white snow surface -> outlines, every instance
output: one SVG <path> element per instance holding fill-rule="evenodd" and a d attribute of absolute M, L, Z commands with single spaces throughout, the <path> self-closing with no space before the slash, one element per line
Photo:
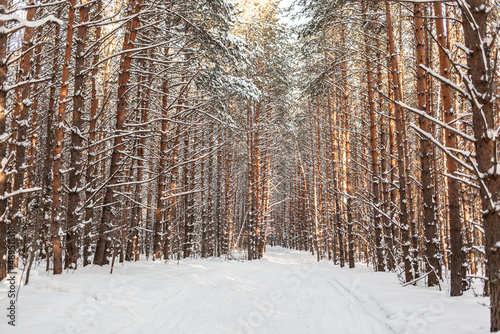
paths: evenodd
<path fill-rule="evenodd" d="M 0 286 L 0 304 L 1 310 L 0 333 L 175 333 L 337 333 L 341 334 L 414 333 L 476 333 L 489 333 L 489 311 L 486 298 L 474 296 L 470 289 L 461 297 L 450 298 L 447 291 L 413 286 L 401 287 L 394 273 L 377 273 L 359 263 L 356 269 L 341 268 L 328 261 L 317 262 L 310 253 L 269 246 L 263 260 L 242 261 L 215 259 L 196 260 L 188 259 L 170 263 L 141 261 L 135 263 L 115 264 L 114 273 L 109 275 L 110 266 L 90 266 L 56 276 L 45 273 L 43 265 L 32 271 L 29 285 L 21 286 L 16 307 L 16 328 L 7 324 L 8 285 L 5 279 Z"/>

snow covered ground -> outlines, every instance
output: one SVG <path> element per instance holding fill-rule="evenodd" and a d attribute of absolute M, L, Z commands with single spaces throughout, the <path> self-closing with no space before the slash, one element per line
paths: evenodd
<path fill-rule="evenodd" d="M 413 286 L 401 287 L 394 273 L 375 273 L 365 266 L 354 269 L 340 268 L 327 261 L 318 262 L 308 253 L 269 247 L 264 259 L 258 261 L 184 260 L 178 263 L 141 262 L 115 266 L 113 275 L 109 275 L 109 267 L 87 267 L 55 277 L 38 268 L 33 272 L 29 285 L 21 287 L 18 298 L 15 328 L 7 324 L 8 286 L 6 280 L 0 284 L 0 305 L 2 310 L 0 333 L 59 333 L 239 333 L 337 333 L 341 334 L 412 333 L 440 334 L 451 333 L 488 333 L 490 311 L 483 304 L 488 302 L 486 298 L 476 297 L 469 290 L 464 297 L 450 298 L 447 292 Z"/>

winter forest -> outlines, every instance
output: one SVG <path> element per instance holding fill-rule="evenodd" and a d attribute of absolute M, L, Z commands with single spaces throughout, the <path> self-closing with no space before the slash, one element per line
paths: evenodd
<path fill-rule="evenodd" d="M 482 333 L 500 331 L 500 95 L 498 72 L 500 5 L 496 0 L 51 0 L 0 0 L 0 332 L 7 333 Z"/>

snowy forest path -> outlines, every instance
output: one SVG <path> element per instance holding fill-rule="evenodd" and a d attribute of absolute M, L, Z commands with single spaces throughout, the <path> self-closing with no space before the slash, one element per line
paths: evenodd
<path fill-rule="evenodd" d="M 14 330 L 0 323 L 0 333 L 132 333 L 213 334 L 235 333 L 284 333 L 288 334 L 325 333 L 359 334 L 422 333 L 483 333 L 475 327 L 471 330 L 472 319 L 483 317 L 487 320 L 487 309 L 477 305 L 477 300 L 451 299 L 443 292 L 415 287 L 402 288 L 393 273 L 375 273 L 369 267 L 341 268 L 326 260 L 319 262 L 310 253 L 269 246 L 262 260 L 250 261 L 225 261 L 221 259 L 184 259 L 178 264 L 175 260 L 169 263 L 145 261 L 115 265 L 113 276 L 109 274 L 109 267 L 89 266 L 73 272 L 66 272 L 54 279 L 46 275 L 43 267 L 35 268 L 30 285 L 22 287 L 18 302 L 20 318 Z M 446 325 L 446 319 L 457 318 L 456 313 L 460 313 L 462 322 L 455 320 L 455 326 Z M 0 284 L 0 305 L 5 301 L 5 286 Z"/>
<path fill-rule="evenodd" d="M 396 333 L 389 325 L 383 322 L 384 314 L 375 304 L 366 305 L 336 280 L 330 278 L 326 272 L 318 274 L 322 267 L 308 254 L 280 248 L 269 248 L 262 260 L 249 262 L 183 261 L 184 270 L 176 274 L 169 273 L 177 278 L 165 280 L 171 287 L 167 289 L 154 289 L 150 295 L 141 294 L 152 301 L 142 313 L 147 315 L 144 321 L 134 320 L 122 327 L 117 333 L 133 333 L 139 331 L 153 333 L 331 333 L 332 329 L 340 333 Z M 145 279 L 154 281 L 158 274 L 148 274 Z M 175 270 L 179 267 L 169 267 Z"/>

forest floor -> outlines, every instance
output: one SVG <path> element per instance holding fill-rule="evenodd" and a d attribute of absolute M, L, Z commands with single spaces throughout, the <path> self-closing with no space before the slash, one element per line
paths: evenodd
<path fill-rule="evenodd" d="M 5 317 L 8 291 L 5 279 L 0 286 L 0 300 L 1 312 L 0 333 L 59 333 L 215 333 L 305 333 L 373 334 L 382 333 L 455 333 L 488 333 L 489 311 L 486 298 L 475 297 L 471 289 L 462 297 L 449 298 L 448 291 L 413 286 L 401 287 L 394 273 L 375 273 L 369 268 L 360 266 L 354 269 L 340 268 L 327 261 L 316 262 L 310 253 L 274 247 L 268 249 L 264 258 L 257 261 L 244 261 L 215 259 L 201 260 L 188 259 L 167 264 L 159 262 L 145 261 L 115 265 L 113 276 L 109 274 L 110 267 L 87 267 L 55 277 L 47 274 L 41 266 L 32 271 L 29 285 L 20 287 L 17 304 L 16 327 L 9 326 Z"/>

